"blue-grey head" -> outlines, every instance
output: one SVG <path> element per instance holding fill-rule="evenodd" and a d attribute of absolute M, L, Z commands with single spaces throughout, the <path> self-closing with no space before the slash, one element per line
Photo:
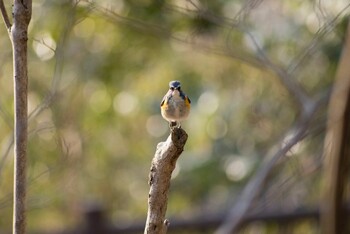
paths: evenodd
<path fill-rule="evenodd" d="M 181 83 L 180 82 L 175 80 L 176 81 L 173 81 L 169 82 L 169 88 L 172 90 L 179 90 L 180 92 L 181 87 Z"/>

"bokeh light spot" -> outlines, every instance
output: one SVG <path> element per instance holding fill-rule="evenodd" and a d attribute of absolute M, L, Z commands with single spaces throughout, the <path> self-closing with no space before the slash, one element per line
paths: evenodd
<path fill-rule="evenodd" d="M 56 43 L 52 37 L 47 33 L 44 33 L 44 34 L 36 36 L 37 40 L 34 40 L 32 45 L 33 49 L 38 57 L 43 61 L 46 61 L 50 59 L 55 55 Z"/>
<path fill-rule="evenodd" d="M 63 148 L 62 149 L 64 154 L 71 156 L 77 156 L 81 155 L 82 151 L 82 140 L 79 133 L 71 128 L 66 128 L 68 129 L 64 129 L 61 131 L 62 139 L 62 144 Z"/>
<path fill-rule="evenodd" d="M 295 143 L 289 150 L 286 154 L 286 156 L 292 156 L 297 154 L 301 152 L 304 146 L 302 141 L 298 141 L 300 142 Z M 282 146 L 283 148 L 290 144 L 291 141 L 295 135 L 295 133 L 293 130 L 292 132 L 286 135 L 282 143 Z"/>
<path fill-rule="evenodd" d="M 96 90 L 98 91 L 93 92 L 90 98 L 89 102 L 91 109 L 97 113 L 102 113 L 108 110 L 111 104 L 111 99 L 109 95 L 106 90 L 102 89 Z"/>
<path fill-rule="evenodd" d="M 213 139 L 218 139 L 224 137 L 227 133 L 228 127 L 226 122 L 223 118 L 219 117 L 215 117 L 208 122 L 206 130 L 207 130 L 207 134 Z"/>
<path fill-rule="evenodd" d="M 91 18 L 87 18 L 85 19 L 74 27 L 74 34 L 79 37 L 86 38 L 90 37 L 94 32 L 95 30 L 95 24 L 94 20 L 90 19 Z"/>
<path fill-rule="evenodd" d="M 208 92 L 205 92 L 199 97 L 197 106 L 198 110 L 202 113 L 209 114 L 213 114 L 218 108 L 219 104 L 219 100 L 216 94 L 212 92 L 206 91 Z"/>
<path fill-rule="evenodd" d="M 148 118 L 146 125 L 147 132 L 152 136 L 157 137 L 159 137 L 165 134 L 168 128 L 167 129 L 167 124 L 164 124 L 165 121 L 164 121 L 160 115 L 153 115 Z"/>
<path fill-rule="evenodd" d="M 138 105 L 138 99 L 133 95 L 128 92 L 123 91 L 115 96 L 113 102 L 113 107 L 115 111 L 123 115 L 128 115 L 135 111 L 137 109 Z"/>
<path fill-rule="evenodd" d="M 233 181 L 239 181 L 243 179 L 243 178 L 247 176 L 249 169 L 246 161 L 241 157 L 235 157 L 232 159 L 226 164 L 225 171 L 227 178 Z"/>
<path fill-rule="evenodd" d="M 28 113 L 30 113 L 34 111 L 38 106 L 40 104 L 40 100 L 38 96 L 35 92 L 29 92 L 28 95 Z"/>

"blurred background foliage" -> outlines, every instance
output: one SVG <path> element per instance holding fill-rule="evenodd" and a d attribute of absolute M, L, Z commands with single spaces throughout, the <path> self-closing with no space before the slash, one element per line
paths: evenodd
<path fill-rule="evenodd" d="M 29 230 L 50 230 L 73 226 L 80 222 L 81 213 L 86 204 L 98 203 L 107 209 L 111 221 L 125 225 L 136 220 L 144 220 L 147 212 L 148 180 L 149 167 L 158 142 L 165 140 L 169 134 L 168 123 L 160 117 L 159 105 L 170 80 L 179 80 L 192 101 L 191 116 L 182 125 L 190 136 L 173 176 L 168 208 L 168 217 L 188 218 L 226 212 L 269 152 L 282 137 L 288 137 L 288 132 L 299 116 L 300 109 L 292 96 L 261 58 L 265 56 L 275 65 L 290 72 L 290 78 L 299 83 L 310 97 L 316 97 L 328 91 L 331 87 L 342 41 L 341 20 L 348 11 L 347 0 L 297 1 L 266 0 L 262 1 L 222 0 L 218 1 L 154 0 L 100 0 L 90 1 L 34 0 L 29 41 L 29 110 L 30 114 L 28 221 Z M 274 170 L 256 207 L 256 211 L 270 208 L 285 211 L 318 205 L 320 192 L 320 172 L 326 103 L 323 103 L 315 119 L 309 138 L 297 144 Z M 2 25 L 0 43 L 1 52 L 0 77 L 0 140 L 1 144 L 0 173 L 0 228 L 11 230 L 13 171 L 12 147 L 13 115 L 13 97 L 11 44 Z M 318 230 L 315 224 L 302 223 L 294 227 L 295 233 L 314 233 Z M 267 227 L 261 224 L 254 224 L 246 230 L 252 233 L 257 230 L 275 230 L 273 226 Z M 10 12 L 11 1 L 5 1 Z"/>

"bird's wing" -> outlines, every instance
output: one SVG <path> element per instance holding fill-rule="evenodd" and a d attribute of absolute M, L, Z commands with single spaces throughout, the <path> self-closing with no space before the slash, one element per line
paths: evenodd
<path fill-rule="evenodd" d="M 163 98 L 160 105 L 162 108 L 164 104 L 168 104 L 167 103 L 171 97 L 171 90 L 169 90 Z"/>
<path fill-rule="evenodd" d="M 162 107 L 167 101 L 167 95 L 165 95 L 162 100 L 160 106 Z"/>

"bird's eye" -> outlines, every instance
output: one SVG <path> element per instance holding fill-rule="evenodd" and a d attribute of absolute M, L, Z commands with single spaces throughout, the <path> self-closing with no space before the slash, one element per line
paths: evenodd
<path fill-rule="evenodd" d="M 175 87 L 170 87 L 170 91 L 171 89 L 173 92 L 174 88 Z"/>

